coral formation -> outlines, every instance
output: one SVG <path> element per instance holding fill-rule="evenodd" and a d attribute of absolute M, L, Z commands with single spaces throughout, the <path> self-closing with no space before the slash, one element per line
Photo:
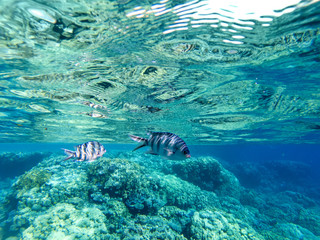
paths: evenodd
<path fill-rule="evenodd" d="M 206 210 L 204 211 L 196 212 L 192 219 L 192 224 L 190 230 L 191 235 L 191 239 L 215 239 L 219 240 L 226 239 L 253 239 L 261 239 L 261 236 L 255 232 L 255 230 L 251 227 L 239 220 L 222 211 L 214 211 Z"/>
<path fill-rule="evenodd" d="M 64 203 L 60 203 L 53 206 L 41 214 L 35 217 L 28 227 L 23 231 L 22 236 L 23 239 L 53 239 L 95 239 L 97 235 L 101 239 L 108 239 L 108 232 L 106 224 L 106 217 L 98 208 L 85 207 L 79 210 L 72 204 Z"/>
<path fill-rule="evenodd" d="M 37 188 L 38 188 L 47 182 L 50 177 L 51 177 L 51 173 L 46 170 L 42 169 L 38 169 L 36 168 L 34 169 L 33 169 L 19 177 L 18 179 L 13 186 L 17 192 L 21 193 L 20 194 L 29 190 L 36 187 Z"/>
<path fill-rule="evenodd" d="M 90 166 L 88 172 L 89 181 L 95 186 L 94 191 L 100 190 L 102 195 L 107 194 L 111 197 L 120 197 L 132 213 L 146 213 L 155 212 L 167 203 L 166 202 L 163 192 L 159 191 L 160 185 L 159 179 L 154 178 L 150 175 L 147 175 L 144 170 L 137 164 L 131 163 L 127 160 L 115 159 L 102 159 L 102 160 Z"/>
<path fill-rule="evenodd" d="M 151 156 L 143 156 L 130 153 L 114 154 L 112 158 L 103 157 L 91 163 L 70 161 L 64 161 L 62 156 L 50 156 L 28 172 L 16 179 L 6 201 L 7 209 L 1 206 L 5 214 L 0 217 L 3 221 L 0 229 L 4 239 L 10 237 L 25 239 L 169 239 L 175 240 L 222 239 L 318 239 L 320 232 L 318 202 L 298 193 L 288 191 L 270 196 L 242 187 L 235 176 L 224 168 L 218 161 L 210 157 L 202 157 L 176 162 L 171 162 Z"/>
<path fill-rule="evenodd" d="M 196 159 L 192 159 L 177 163 L 172 166 L 173 171 L 181 178 L 190 182 L 198 186 L 202 189 L 215 192 L 220 196 L 231 196 L 239 198 L 241 188 L 238 179 L 232 174 L 223 167 L 217 160 L 210 157 L 200 157 Z"/>

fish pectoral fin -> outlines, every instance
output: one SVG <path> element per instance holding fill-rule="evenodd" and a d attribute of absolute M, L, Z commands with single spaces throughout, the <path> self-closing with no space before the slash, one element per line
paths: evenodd
<path fill-rule="evenodd" d="M 141 148 L 147 145 L 144 143 L 140 145 L 139 145 L 132 150 L 132 151 L 136 151 L 136 150 Z"/>
<path fill-rule="evenodd" d="M 175 152 L 169 149 L 165 149 L 167 152 L 167 156 L 171 156 L 174 155 Z"/>
<path fill-rule="evenodd" d="M 160 154 L 155 153 L 150 149 L 149 151 L 145 152 L 145 154 L 158 155 Z"/>

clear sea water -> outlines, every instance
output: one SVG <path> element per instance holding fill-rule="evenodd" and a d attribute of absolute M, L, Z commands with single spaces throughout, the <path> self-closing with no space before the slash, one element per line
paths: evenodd
<path fill-rule="evenodd" d="M 238 216 L 230 210 L 233 217 L 253 228 L 261 236 L 257 238 L 231 235 L 226 239 L 320 239 L 320 34 L 320 2 L 316 0 L 301 1 L 199 0 L 192 1 L 84 0 L 24 1 L 0 0 L 0 179 L 1 189 L 0 239 L 93 239 L 89 236 L 78 237 L 62 230 L 52 233 L 44 227 L 36 227 L 34 220 L 56 205 L 53 204 L 31 213 L 29 223 L 17 224 L 23 206 L 21 198 L 16 197 L 17 207 L 10 205 L 16 181 L 32 169 L 55 169 L 46 159 L 64 160 L 62 148 L 73 149 L 76 145 L 95 140 L 103 144 L 108 151 L 103 158 L 121 157 L 167 176 L 174 175 L 201 188 L 215 193 L 219 201 L 228 196 L 227 190 L 222 196 L 210 188 L 202 188 L 213 179 L 201 178 L 204 185 L 199 184 L 191 177 L 185 178 L 163 166 L 173 167 L 175 163 L 157 156 L 150 157 L 140 150 L 130 155 L 134 146 L 129 134 L 145 137 L 148 131 L 172 132 L 180 136 L 188 145 L 194 162 L 201 162 L 202 157 L 211 156 L 240 181 L 243 193 L 254 192 L 255 203 L 236 198 L 242 208 L 247 210 L 249 215 Z M 94 239 L 179 239 L 171 236 L 149 235 L 142 238 L 145 232 L 126 238 L 115 230 L 111 238 L 96 234 Z M 189 239 L 220 239 L 219 235 L 198 235 L 181 223 L 182 231 L 170 224 L 172 230 Z M 289 207 L 270 220 L 272 205 L 282 204 Z M 223 204 L 214 210 L 207 207 L 193 211 L 227 211 Z M 78 162 L 71 161 L 65 168 L 76 169 Z M 310 218 L 304 220 L 299 212 L 308 212 Z M 299 201 L 287 201 L 289 196 L 299 196 Z M 145 215 L 151 219 L 161 213 L 153 212 Z M 140 157 L 156 161 L 148 165 Z M 139 217 L 131 212 L 130 222 Z M 173 206 L 189 211 L 192 207 Z M 194 174 L 203 175 L 207 173 L 195 170 Z M 10 212 L 3 207 L 9 202 Z M 300 202 L 312 202 L 311 207 Z M 247 220 L 255 214 L 255 221 Z M 45 154 L 37 158 L 35 153 Z M 254 221 L 261 222 L 258 228 Z M 262 223 L 269 227 L 261 228 Z"/>

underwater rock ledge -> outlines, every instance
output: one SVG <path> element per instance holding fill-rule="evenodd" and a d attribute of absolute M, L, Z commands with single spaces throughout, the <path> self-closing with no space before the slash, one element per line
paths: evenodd
<path fill-rule="evenodd" d="M 5 213 L 1 218 L 1 233 L 4 239 L 11 237 L 23 239 L 195 239 L 319 239 L 320 229 L 319 208 L 316 202 L 293 192 L 285 192 L 279 195 L 269 196 L 242 187 L 236 177 L 212 157 L 200 157 L 177 162 L 160 159 L 156 157 L 126 153 L 109 158 L 103 157 L 91 163 L 66 161 L 59 155 L 52 155 L 46 158 L 36 166 L 18 178 L 13 185 L 10 193 L 2 203 L 1 207 Z"/>

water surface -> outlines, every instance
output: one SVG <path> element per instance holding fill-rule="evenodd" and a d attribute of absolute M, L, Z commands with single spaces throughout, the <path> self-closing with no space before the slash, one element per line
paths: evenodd
<path fill-rule="evenodd" d="M 196 1 L 188 2 L 163 1 L 157 2 L 126 1 L 122 2 L 112 1 L 54 1 L 49 3 L 45 1 L 16 1 L 2 0 L 1 23 L 0 67 L 1 107 L 1 142 L 81 142 L 91 138 L 112 143 L 129 143 L 128 133 L 144 134 L 148 131 L 167 131 L 174 132 L 194 144 L 205 143 L 246 142 L 319 143 L 319 1 L 266 2 L 257 5 L 253 2 Z"/>

